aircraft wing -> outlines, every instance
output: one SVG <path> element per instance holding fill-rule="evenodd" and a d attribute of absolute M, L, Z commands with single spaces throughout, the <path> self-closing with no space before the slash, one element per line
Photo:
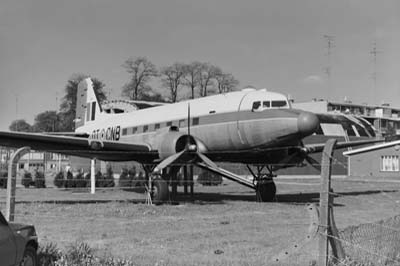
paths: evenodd
<path fill-rule="evenodd" d="M 382 139 L 372 139 L 374 140 L 368 139 L 370 140 L 359 140 L 355 141 L 339 142 L 335 145 L 335 149 L 339 149 L 353 147 L 371 144 L 380 143 L 384 142 L 384 140 Z M 325 146 L 325 143 L 319 143 L 315 144 L 308 144 L 304 145 L 304 149 L 305 148 L 307 153 L 315 153 L 322 152 Z"/>
<path fill-rule="evenodd" d="M 51 135 L 36 133 L 14 132 L 0 131 L 0 146 L 19 148 L 24 146 L 28 146 L 34 150 L 51 152 L 90 158 L 96 158 L 102 160 L 107 160 L 111 161 L 116 160 L 125 160 L 127 161 L 139 158 L 145 159 L 147 156 L 151 156 L 151 149 L 149 145 L 145 144 L 136 144 L 113 141 L 102 141 L 79 137 L 65 136 Z"/>

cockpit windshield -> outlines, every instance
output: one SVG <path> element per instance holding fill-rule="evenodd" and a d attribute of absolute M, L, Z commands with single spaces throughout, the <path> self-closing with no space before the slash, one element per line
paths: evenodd
<path fill-rule="evenodd" d="M 252 111 L 254 112 L 258 111 L 262 111 L 266 109 L 277 108 L 288 108 L 289 106 L 287 101 L 283 100 L 273 100 L 271 101 L 254 101 L 252 105 Z"/>

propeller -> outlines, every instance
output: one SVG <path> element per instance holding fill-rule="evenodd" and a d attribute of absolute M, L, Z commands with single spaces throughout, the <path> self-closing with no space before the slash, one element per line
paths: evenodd
<path fill-rule="evenodd" d="M 304 159 L 307 162 L 314 168 L 319 171 L 321 171 L 321 163 L 319 162 L 315 159 L 309 155 L 310 151 L 309 149 L 305 148 L 303 142 L 301 142 L 301 144 L 303 147 L 301 150 L 301 155 Z"/>
<path fill-rule="evenodd" d="M 187 158 L 186 162 L 192 159 L 199 159 L 205 163 L 211 166 L 215 166 L 215 164 L 209 159 L 204 155 L 199 152 L 198 151 L 197 147 L 195 144 L 191 144 L 191 134 L 190 129 L 191 125 L 190 104 L 189 102 L 188 104 L 188 131 L 185 148 L 181 151 L 168 157 L 161 162 L 155 167 L 153 172 L 160 172 L 165 168 L 169 166 L 177 161 L 181 159 L 187 154 L 192 154 L 194 158 Z"/>
<path fill-rule="evenodd" d="M 160 172 L 165 168 L 172 164 L 176 161 L 180 159 L 184 154 L 187 150 L 185 149 L 180 152 L 172 155 L 168 157 L 157 165 L 154 169 L 153 172 L 157 172 L 156 173 Z"/>
<path fill-rule="evenodd" d="M 316 160 L 307 154 L 305 156 L 305 160 L 314 168 L 319 171 L 321 171 L 321 163 Z"/>

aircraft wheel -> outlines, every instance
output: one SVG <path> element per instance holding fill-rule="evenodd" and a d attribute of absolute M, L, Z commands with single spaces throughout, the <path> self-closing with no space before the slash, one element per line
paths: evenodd
<path fill-rule="evenodd" d="M 156 177 L 153 181 L 152 201 L 157 204 L 167 202 L 169 198 L 169 190 L 167 182 L 163 179 L 159 177 Z"/>
<path fill-rule="evenodd" d="M 271 202 L 275 199 L 276 193 L 276 187 L 275 183 L 271 180 L 262 180 L 257 184 L 257 188 L 256 192 L 257 196 L 257 201 L 260 202 Z"/>

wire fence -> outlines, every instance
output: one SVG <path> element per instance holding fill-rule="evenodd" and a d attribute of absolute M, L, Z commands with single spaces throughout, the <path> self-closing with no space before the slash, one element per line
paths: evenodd
<path fill-rule="evenodd" d="M 335 190 L 328 193 L 335 198 L 333 206 L 336 220 L 339 225 L 339 236 L 326 235 L 340 242 L 344 249 L 346 258 L 338 261 L 330 252 L 329 258 L 332 265 L 367 266 L 389 266 L 400 265 L 400 204 L 399 189 L 400 179 L 375 179 L 361 174 L 354 178 L 341 178 L 333 179 Z M 316 239 L 321 232 L 314 234 L 309 232 L 300 237 L 293 238 L 284 245 L 280 244 L 275 248 L 276 256 L 265 257 L 257 253 L 260 257 L 260 261 L 264 261 L 268 265 L 316 265 L 318 248 Z M 320 183 L 318 179 L 290 180 L 276 178 L 276 184 L 284 186 L 293 186 L 289 193 L 304 193 L 304 191 L 318 191 Z M 46 211 L 33 213 L 26 211 L 16 213 L 17 219 L 36 220 L 45 219 L 57 221 L 59 219 L 82 219 L 79 213 L 72 217 L 61 213 L 53 215 Z M 135 179 L 136 185 L 126 185 L 118 177 L 114 182 L 114 187 L 103 187 L 100 191 L 143 189 L 147 179 Z M 43 198 L 42 202 L 46 201 L 47 191 L 88 192 L 89 187 L 68 189 L 52 187 L 41 191 Z M 272 227 L 294 227 L 299 226 L 304 227 L 313 223 L 302 222 L 297 223 L 289 222 L 285 223 L 275 222 L 269 222 L 267 226 Z M 125 217 L 118 216 L 118 222 L 144 223 L 142 218 L 133 218 L 129 215 Z M 159 222 L 167 223 L 177 221 L 171 216 L 163 217 L 158 216 Z M 117 218 L 104 215 L 100 218 L 107 223 L 114 223 Z M 347 169 L 347 165 L 333 155 L 333 163 Z M 192 183 L 192 180 L 178 180 L 178 184 Z M 6 197 L 0 193 L 0 206 Z M 88 181 L 87 178 L 73 178 L 77 181 Z M 335 184 L 341 184 L 340 189 L 336 191 Z M 109 194 L 99 200 L 109 200 Z M 119 201 L 118 196 L 110 200 Z M 365 213 L 368 213 L 368 219 L 364 219 Z M 245 241 L 253 241 L 249 236 Z M 359 209 L 364 210 L 360 216 Z M 245 176 L 251 180 L 252 176 Z M 280 203 L 278 194 L 277 203 Z M 19 194 L 16 199 L 21 199 Z M 185 222 L 184 218 L 179 222 Z M 243 169 L 237 166 L 238 170 Z M 250 234 L 255 233 L 250 230 Z M 382 214 L 385 209 L 385 215 Z"/>

